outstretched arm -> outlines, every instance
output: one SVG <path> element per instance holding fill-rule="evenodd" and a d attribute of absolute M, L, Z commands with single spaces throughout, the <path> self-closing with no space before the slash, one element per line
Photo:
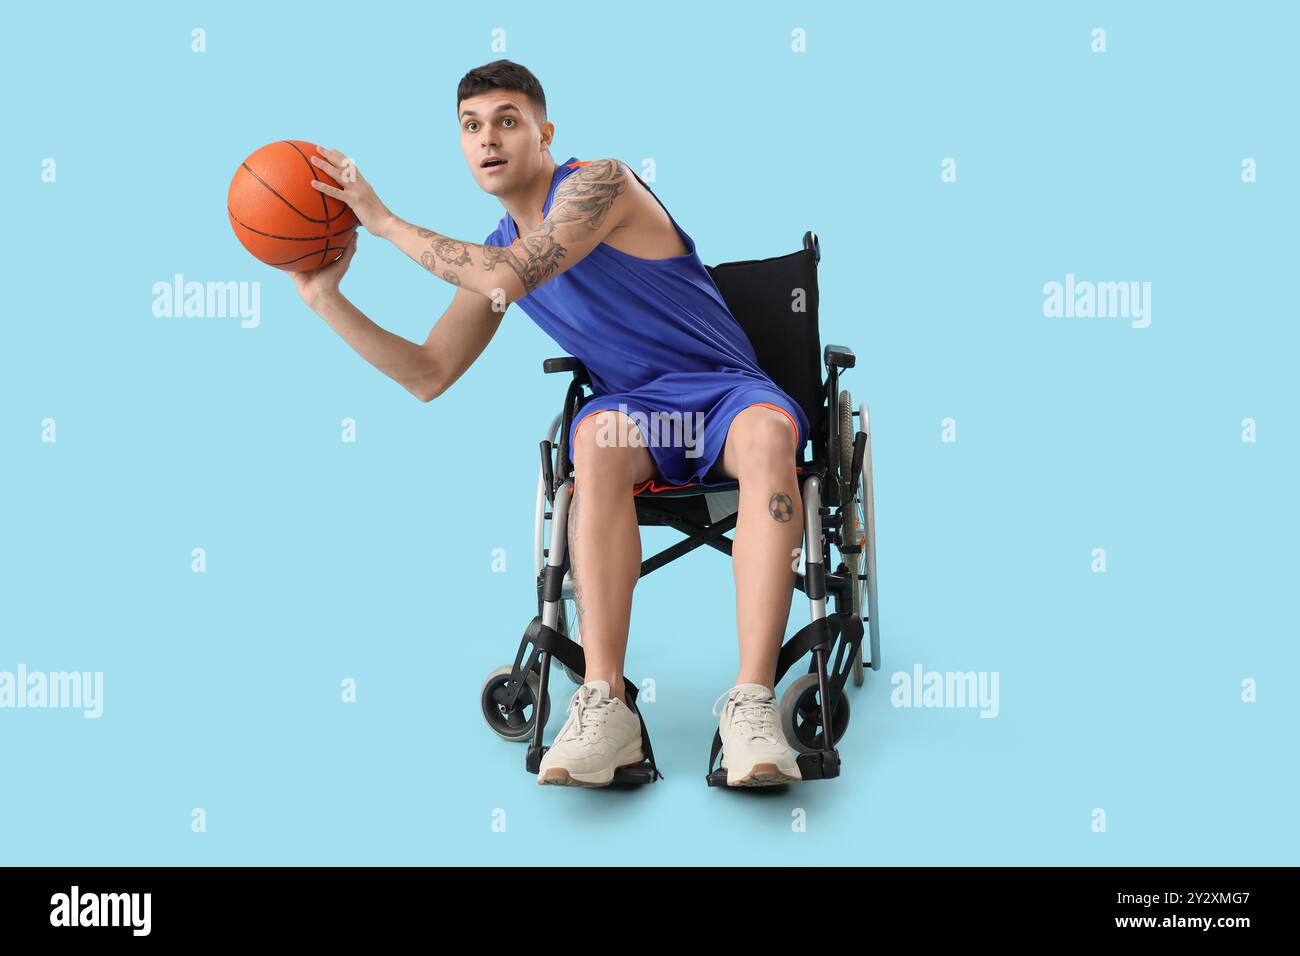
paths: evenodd
<path fill-rule="evenodd" d="M 440 395 L 464 373 L 483 351 L 500 326 L 503 315 L 487 298 L 464 289 L 457 291 L 451 304 L 438 320 L 422 346 L 381 328 L 351 303 L 339 289 L 340 280 L 347 270 L 358 246 L 355 235 L 342 256 L 336 262 L 306 273 L 291 273 L 305 303 L 366 361 L 396 381 L 424 403 Z"/>
<path fill-rule="evenodd" d="M 615 159 L 595 160 L 566 177 L 556 189 L 548 215 L 541 224 L 528 230 L 514 246 L 500 247 L 463 242 L 404 221 L 382 206 L 371 188 L 339 152 L 322 148 L 313 162 L 344 185 L 341 189 L 313 181 L 313 187 L 350 204 L 367 230 L 390 240 L 413 260 L 451 285 L 471 290 L 489 298 L 501 308 L 577 264 L 626 219 L 629 203 L 625 197 L 633 176 L 624 164 Z"/>

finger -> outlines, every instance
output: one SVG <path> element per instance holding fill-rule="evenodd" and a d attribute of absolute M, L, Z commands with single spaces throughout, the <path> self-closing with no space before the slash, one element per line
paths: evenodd
<path fill-rule="evenodd" d="M 353 160 L 341 151 L 317 147 L 322 150 L 325 157 L 339 172 L 348 181 L 364 181 Z"/>
<path fill-rule="evenodd" d="M 312 180 L 311 184 L 313 188 L 328 195 L 346 202 L 347 198 L 343 190 L 329 185 L 317 180 Z"/>
<path fill-rule="evenodd" d="M 313 155 L 310 159 L 311 163 L 325 172 L 337 181 L 341 181 L 341 174 L 339 169 L 334 164 L 320 156 Z"/>
<path fill-rule="evenodd" d="M 335 165 L 340 166 L 345 162 L 346 158 L 345 154 L 340 151 L 327 148 L 319 145 L 317 149 L 322 156 Z"/>
<path fill-rule="evenodd" d="M 357 235 L 355 232 L 337 261 L 346 267 L 355 253 L 357 246 Z"/>

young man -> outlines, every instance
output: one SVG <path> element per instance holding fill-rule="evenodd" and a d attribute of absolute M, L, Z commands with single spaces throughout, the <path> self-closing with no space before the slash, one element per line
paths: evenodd
<path fill-rule="evenodd" d="M 449 388 L 482 353 L 512 301 L 589 370 L 595 396 L 575 418 L 569 437 L 576 478 L 569 510 L 570 561 L 586 663 L 585 682 L 571 698 L 567 719 L 541 763 L 539 784 L 608 785 L 617 767 L 642 761 L 640 718 L 626 704 L 623 675 L 633 590 L 639 576 L 641 548 L 633 494 L 647 485 L 739 482 L 739 511 L 733 549 L 741 665 L 735 684 L 719 698 L 724 761 L 730 786 L 768 785 L 801 779 L 775 708 L 773 681 L 793 591 L 792 555 L 802 540 L 802 507 L 794 461 L 810 430 L 804 412 L 759 369 L 753 349 L 696 253 L 694 243 L 634 172 L 617 159 L 553 161 L 550 150 L 556 127 L 547 120 L 544 92 L 530 70 L 500 59 L 466 74 L 456 92 L 461 146 L 475 182 L 500 200 L 507 213 L 482 245 L 460 241 L 404 221 L 389 211 L 342 153 L 324 148 L 311 161 L 341 184 L 340 189 L 315 181 L 313 187 L 350 205 L 363 226 L 457 289 L 455 297 L 422 346 L 378 328 L 343 296 L 338 285 L 356 250 L 355 240 L 337 263 L 294 277 L 303 300 L 364 358 L 427 403 Z M 663 442 L 642 430 L 656 416 L 684 426 L 673 432 L 683 440 Z"/>

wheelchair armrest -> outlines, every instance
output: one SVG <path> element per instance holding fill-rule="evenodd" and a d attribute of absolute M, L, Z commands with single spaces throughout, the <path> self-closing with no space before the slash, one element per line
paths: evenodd
<path fill-rule="evenodd" d="M 827 368 L 835 367 L 842 369 L 854 368 L 856 361 L 855 352 L 847 346 L 827 345 L 824 350 L 824 361 Z"/>
<path fill-rule="evenodd" d="M 551 373 L 569 371 L 573 371 L 575 380 L 583 384 L 590 384 L 590 379 L 588 371 L 583 363 L 573 356 L 563 356 L 544 360 L 544 373 Z"/>

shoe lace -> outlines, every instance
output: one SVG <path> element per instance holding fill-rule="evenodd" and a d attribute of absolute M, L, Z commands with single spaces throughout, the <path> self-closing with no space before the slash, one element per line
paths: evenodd
<path fill-rule="evenodd" d="M 729 704 L 732 708 L 731 725 L 747 734 L 750 740 L 768 743 L 777 743 L 776 711 L 771 698 L 764 697 L 748 692 L 730 690 L 721 695 L 715 703 L 713 709 L 713 716 L 721 717 Z M 723 712 L 718 711 L 718 704 L 724 701 Z"/>
<path fill-rule="evenodd" d="M 579 687 L 572 697 L 568 711 L 573 720 L 570 734 L 585 743 L 593 743 L 598 737 L 599 721 L 594 717 L 607 710 L 613 703 L 614 698 L 602 698 L 599 691 L 595 687 Z"/>

